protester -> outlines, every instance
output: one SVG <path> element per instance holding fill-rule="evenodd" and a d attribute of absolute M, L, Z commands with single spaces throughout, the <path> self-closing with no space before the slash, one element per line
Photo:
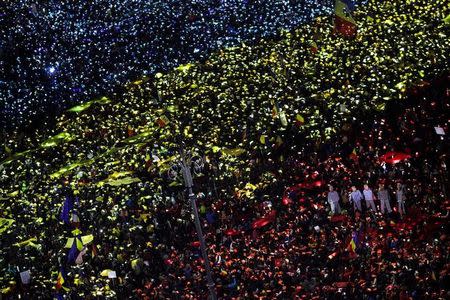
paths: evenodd
<path fill-rule="evenodd" d="M 405 193 L 406 193 L 405 189 L 401 182 L 397 182 L 397 188 L 395 192 L 396 194 L 396 198 L 398 205 L 398 210 L 402 217 L 406 212 L 405 209 L 405 203 L 406 197 Z"/>
<path fill-rule="evenodd" d="M 352 192 L 350 194 L 350 203 L 352 203 L 355 211 L 357 210 L 360 212 L 362 212 L 362 207 L 361 202 L 363 198 L 363 196 L 359 190 L 357 190 L 356 186 L 353 185 L 351 188 Z"/>
<path fill-rule="evenodd" d="M 385 184 L 380 182 L 379 187 L 377 194 L 377 197 L 380 202 L 380 211 L 382 214 L 387 213 L 391 213 L 392 211 L 390 204 L 390 195 L 389 190 L 385 188 Z"/>
<path fill-rule="evenodd" d="M 363 195 L 366 202 L 366 205 L 367 209 L 371 209 L 373 213 L 376 213 L 377 211 L 374 201 L 374 195 L 372 191 L 369 187 L 368 184 L 364 184 L 364 186 Z"/>
<path fill-rule="evenodd" d="M 341 210 L 339 202 L 339 194 L 334 189 L 332 185 L 329 186 L 328 198 L 328 202 L 330 205 L 331 211 L 333 215 L 336 214 L 340 214 Z"/>

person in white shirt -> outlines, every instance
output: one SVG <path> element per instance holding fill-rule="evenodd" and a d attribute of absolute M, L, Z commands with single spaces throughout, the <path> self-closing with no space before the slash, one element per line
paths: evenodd
<path fill-rule="evenodd" d="M 401 216 L 403 217 L 404 214 L 406 214 L 405 207 L 405 199 L 406 201 L 405 189 L 402 183 L 398 182 L 397 184 L 396 197 L 398 204 L 398 209 Z"/>
<path fill-rule="evenodd" d="M 333 216 L 334 214 L 338 214 L 342 211 L 341 210 L 339 203 L 339 194 L 335 191 L 334 190 L 333 186 L 330 185 L 329 188 L 328 197 L 328 201 L 330 205 Z"/>
<path fill-rule="evenodd" d="M 352 191 L 350 194 L 350 203 L 353 203 L 353 206 L 355 211 L 358 210 L 361 212 L 362 212 L 361 200 L 363 199 L 363 196 L 359 190 L 357 190 L 356 186 L 353 186 L 351 187 Z"/>
<path fill-rule="evenodd" d="M 372 191 L 369 187 L 368 184 L 364 184 L 364 186 L 363 195 L 366 202 L 366 206 L 368 210 L 369 206 L 373 212 L 376 213 L 377 211 L 376 207 L 374 203 L 374 195 Z"/>

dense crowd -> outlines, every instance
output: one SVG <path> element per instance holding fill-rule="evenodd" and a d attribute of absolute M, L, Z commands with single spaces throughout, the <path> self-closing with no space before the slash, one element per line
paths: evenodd
<path fill-rule="evenodd" d="M 129 80 L 156 71 L 169 69 L 189 61 L 204 58 L 219 48 L 239 44 L 243 41 L 251 42 L 261 38 L 275 35 L 281 29 L 292 29 L 316 16 L 332 13 L 332 0 L 266 1 L 182 1 L 178 0 L 164 1 L 97 0 L 93 1 L 40 1 L 22 0 L 2 2 L 0 34 L 1 76 L 0 86 L 2 102 L 0 107 L 2 124 L 13 128 L 18 124 L 27 124 L 37 118 L 57 115 L 69 105 L 73 105 L 92 97 L 100 95 Z"/>
<path fill-rule="evenodd" d="M 382 297 L 447 298 L 449 282 L 448 267 L 448 138 L 435 133 L 435 126 L 448 133 L 448 76 L 431 84 L 424 79 L 448 73 L 448 29 L 441 20 L 449 13 L 446 1 L 384 1 L 371 1 L 354 13 L 359 26 L 356 39 L 344 39 L 332 32 L 331 18 L 322 17 L 293 31 L 284 31 L 277 40 L 264 39 L 256 44 L 223 49 L 208 57 L 201 63 L 181 65 L 169 73 L 159 73 L 131 82 L 119 91 L 73 108 L 58 119 L 56 127 L 41 130 L 32 135 L 13 134 L 6 137 L 0 167 L 1 226 L 0 257 L 2 293 L 13 298 L 19 295 L 44 299 L 49 296 L 90 298 L 116 297 L 192 299 L 206 297 L 203 265 L 191 214 L 181 180 L 168 176 L 180 144 L 205 158 L 205 169 L 195 178 L 195 189 L 218 294 L 225 298 L 361 298 L 374 299 Z M 29 270 L 32 278 L 28 284 L 21 283 L 20 273 Z M 372 190 L 375 209 L 371 207 L 364 184 Z M 401 158 L 397 160 L 383 155 L 390 152 Z M 330 186 L 338 192 L 328 198 Z M 352 185 L 366 198 L 359 198 Z"/>

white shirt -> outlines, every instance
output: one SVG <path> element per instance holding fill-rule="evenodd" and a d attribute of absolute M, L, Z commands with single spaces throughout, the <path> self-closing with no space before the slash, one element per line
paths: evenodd
<path fill-rule="evenodd" d="M 339 196 L 337 192 L 335 191 L 333 191 L 328 193 L 328 202 L 330 203 L 334 203 L 339 202 Z"/>
<path fill-rule="evenodd" d="M 360 191 L 358 190 L 355 191 L 350 194 L 350 199 L 354 201 L 359 201 L 363 199 L 363 197 Z"/>
<path fill-rule="evenodd" d="M 369 201 L 374 200 L 373 195 L 373 193 L 371 189 L 364 189 L 363 192 L 364 197 L 366 201 Z"/>

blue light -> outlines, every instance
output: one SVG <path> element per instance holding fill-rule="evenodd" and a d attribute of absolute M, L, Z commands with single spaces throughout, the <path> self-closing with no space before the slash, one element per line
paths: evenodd
<path fill-rule="evenodd" d="M 49 73 L 52 74 L 56 71 L 55 67 L 50 67 L 48 70 Z"/>

